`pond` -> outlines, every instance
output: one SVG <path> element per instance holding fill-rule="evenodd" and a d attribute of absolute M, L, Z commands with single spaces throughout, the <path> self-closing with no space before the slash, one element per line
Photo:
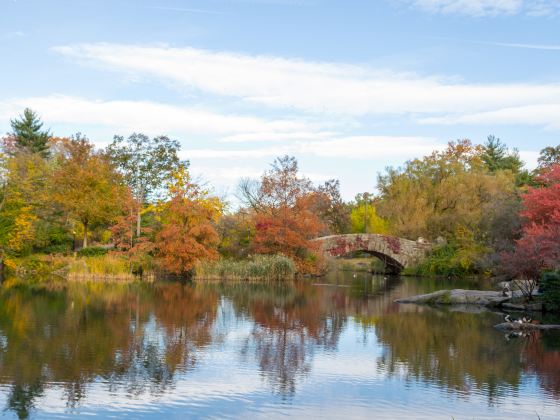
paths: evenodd
<path fill-rule="evenodd" d="M 443 280 L 374 276 L 365 273 L 337 272 L 325 278 L 280 285 L 262 284 L 161 283 L 147 284 L 72 284 L 63 290 L 8 289 L 0 291 L 0 403 L 4 417 L 39 418 L 86 416 L 145 418 L 225 417 L 268 418 L 286 417 L 438 419 L 486 418 L 529 419 L 560 418 L 560 334 L 551 332 L 534 334 L 524 337 L 511 337 L 492 328 L 504 315 L 466 307 L 456 310 L 393 303 L 396 298 L 451 287 L 485 287 L 489 285 Z"/>

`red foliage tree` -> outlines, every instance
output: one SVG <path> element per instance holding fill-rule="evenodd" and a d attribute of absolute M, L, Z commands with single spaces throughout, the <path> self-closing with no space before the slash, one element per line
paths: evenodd
<path fill-rule="evenodd" d="M 503 255 L 503 262 L 509 274 L 527 279 L 537 280 L 543 270 L 560 268 L 560 165 L 553 165 L 536 179 L 540 186 L 529 189 L 523 197 L 523 209 L 520 214 L 525 220 L 521 239 L 517 241 L 515 252 Z"/>
<path fill-rule="evenodd" d="M 252 248 L 256 253 L 269 254 L 283 254 L 293 259 L 301 273 L 317 273 L 320 269 L 320 259 L 317 253 L 317 245 L 310 240 L 316 237 L 325 228 L 315 209 L 316 202 L 312 183 L 306 178 L 299 176 L 297 161 L 292 157 L 286 156 L 275 160 L 271 169 L 264 174 L 259 182 L 255 184 L 242 183 L 241 190 L 246 202 L 254 210 L 256 231 L 252 244 Z"/>

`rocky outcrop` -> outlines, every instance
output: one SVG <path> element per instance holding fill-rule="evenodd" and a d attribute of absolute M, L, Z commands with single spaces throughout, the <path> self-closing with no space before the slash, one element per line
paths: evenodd
<path fill-rule="evenodd" d="M 495 328 L 506 331 L 523 331 L 544 330 L 560 330 L 560 325 L 550 324 L 537 324 L 527 323 L 509 322 L 506 322 L 495 325 Z"/>
<path fill-rule="evenodd" d="M 454 289 L 452 290 L 442 290 L 427 294 L 419 295 L 401 299 L 397 299 L 396 302 L 401 303 L 431 304 L 452 305 L 475 305 L 492 307 L 493 306 L 499 306 L 503 303 L 509 301 L 512 297 L 504 296 L 502 292 L 473 290 Z"/>

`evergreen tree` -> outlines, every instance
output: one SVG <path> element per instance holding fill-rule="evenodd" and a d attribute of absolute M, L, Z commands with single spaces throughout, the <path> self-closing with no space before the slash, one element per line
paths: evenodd
<path fill-rule="evenodd" d="M 25 151 L 33 153 L 38 153 L 45 158 L 49 156 L 49 139 L 51 136 L 48 130 L 42 131 L 43 124 L 37 114 L 29 108 L 26 108 L 23 114 L 17 119 L 11 120 L 11 126 L 13 131 L 10 136 L 13 141 L 14 152 L 21 151 Z"/>
<path fill-rule="evenodd" d="M 482 159 L 490 172 L 495 172 L 499 170 L 510 170 L 517 175 L 521 170 L 523 163 L 520 159 L 518 152 L 515 148 L 511 153 L 506 145 L 498 138 L 492 135 L 490 135 L 484 145 L 483 150 Z"/>

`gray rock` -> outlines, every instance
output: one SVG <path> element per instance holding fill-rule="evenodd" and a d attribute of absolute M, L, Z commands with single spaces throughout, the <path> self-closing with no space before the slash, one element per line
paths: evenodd
<path fill-rule="evenodd" d="M 442 290 L 427 294 L 414 296 L 406 298 L 397 299 L 396 302 L 401 303 L 433 304 L 452 305 L 463 305 L 498 306 L 503 303 L 508 301 L 511 297 L 504 297 L 502 292 L 490 291 L 455 289 L 451 290 Z"/>
<path fill-rule="evenodd" d="M 560 330 L 560 325 L 548 324 L 539 324 L 525 323 L 509 322 L 506 322 L 495 325 L 494 327 L 501 330 L 512 331 L 521 331 L 542 330 Z"/>

